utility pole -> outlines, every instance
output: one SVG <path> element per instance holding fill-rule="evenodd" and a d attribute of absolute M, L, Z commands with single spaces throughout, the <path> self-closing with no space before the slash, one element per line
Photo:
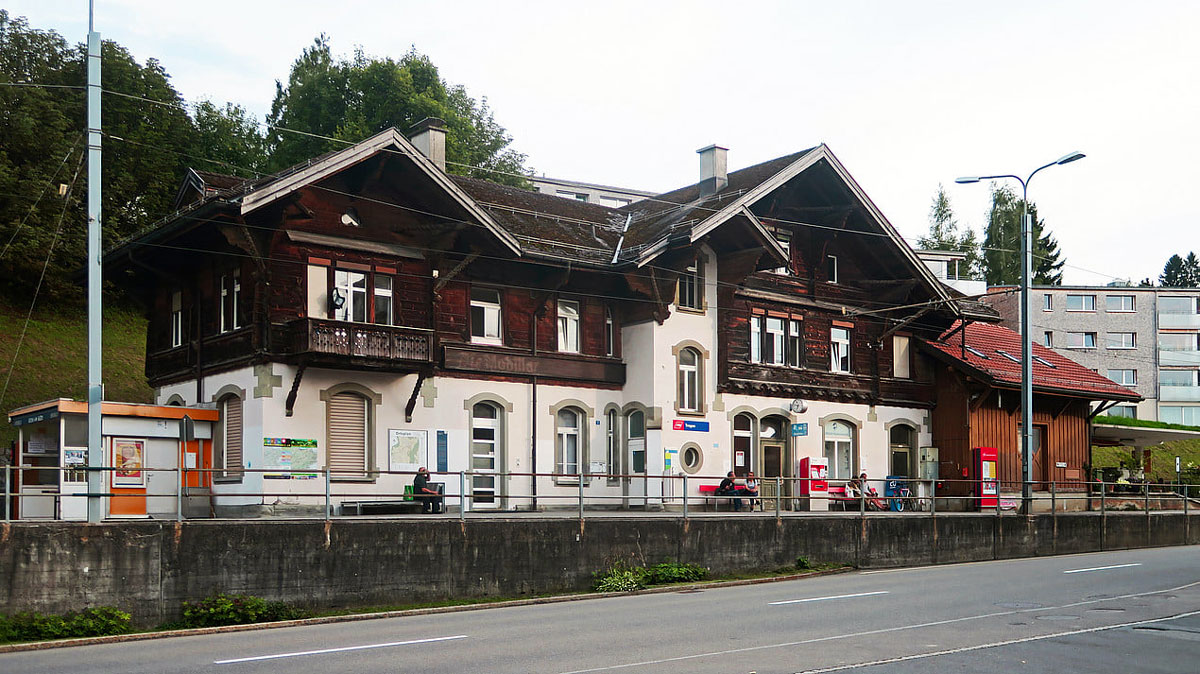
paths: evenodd
<path fill-rule="evenodd" d="M 94 0 L 89 0 L 89 20 L 87 74 L 88 156 L 88 212 L 87 257 L 88 283 L 87 293 L 88 315 L 88 466 L 95 469 L 105 465 L 105 453 L 102 445 L 101 424 L 101 403 L 104 395 L 101 372 L 101 328 L 102 324 L 100 247 L 101 189 L 101 36 L 94 29 Z M 103 500 L 99 495 L 104 489 L 106 472 L 91 469 L 88 473 L 88 488 L 87 509 L 89 522 L 100 522 L 103 518 Z"/>

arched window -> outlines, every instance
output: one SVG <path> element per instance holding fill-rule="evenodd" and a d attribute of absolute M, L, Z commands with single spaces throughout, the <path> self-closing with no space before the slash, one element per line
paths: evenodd
<path fill-rule="evenodd" d="M 688 347 L 679 351 L 678 364 L 678 403 L 680 411 L 696 412 L 700 410 L 699 398 L 701 390 L 700 371 L 700 355 L 694 348 Z"/>
<path fill-rule="evenodd" d="M 641 474 L 646 472 L 646 449 L 645 426 L 645 414 L 641 411 L 633 411 L 627 415 L 627 442 L 630 460 L 631 472 L 635 474 Z"/>
<path fill-rule="evenodd" d="M 367 477 L 370 409 L 368 399 L 356 393 L 343 391 L 327 397 L 328 436 L 327 447 L 329 468 L 334 478 L 351 479 Z"/>
<path fill-rule="evenodd" d="M 473 473 L 471 480 L 472 507 L 481 508 L 494 507 L 497 502 L 497 474 L 502 455 L 501 413 L 497 406 L 489 402 L 479 402 L 472 406 L 471 421 L 471 469 Z"/>
<path fill-rule="evenodd" d="M 218 398 L 218 407 L 220 414 L 220 420 L 214 439 L 214 466 L 220 471 L 215 474 L 215 478 L 232 481 L 241 481 L 244 467 L 243 444 L 243 400 L 235 394 L 228 394 Z"/>
<path fill-rule="evenodd" d="M 581 432 L 583 428 L 583 413 L 572 406 L 558 411 L 556 418 L 556 448 L 557 460 L 556 473 L 571 475 L 579 475 L 582 456 L 582 443 Z"/>
<path fill-rule="evenodd" d="M 833 479 L 849 479 L 855 475 L 857 468 L 854 431 L 854 427 L 846 421 L 833 420 L 826 423 L 823 429 L 824 435 L 824 454 L 828 461 L 829 469 L 829 477 Z"/>
<path fill-rule="evenodd" d="M 909 425 L 899 424 L 891 428 L 889 432 L 890 464 L 890 475 L 912 477 L 912 464 L 915 429 Z"/>
<path fill-rule="evenodd" d="M 754 417 L 748 413 L 741 413 L 734 418 L 733 429 L 733 469 L 736 475 L 744 477 L 752 468 L 753 453 Z"/>
<path fill-rule="evenodd" d="M 620 461 L 618 419 L 618 414 L 616 410 L 610 409 L 605 413 L 606 425 L 606 454 L 607 468 L 609 476 L 614 478 L 620 474 Z"/>

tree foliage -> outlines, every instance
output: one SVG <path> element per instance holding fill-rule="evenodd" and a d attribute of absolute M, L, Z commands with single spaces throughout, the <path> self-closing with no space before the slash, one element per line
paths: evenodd
<path fill-rule="evenodd" d="M 526 186 L 525 156 L 509 148 L 511 137 L 495 120 L 486 98 L 476 102 L 462 86 L 446 84 L 430 59 L 412 49 L 400 59 L 367 57 L 360 49 L 349 59 L 337 59 L 332 53 L 327 35 L 320 35 L 293 63 L 287 83 L 276 82 L 276 93 L 268 119 L 272 168 L 279 169 L 365 138 L 392 126 L 404 133 L 422 119 L 435 116 L 446 121 L 448 128 L 446 144 L 448 171 L 517 186 Z"/>
<path fill-rule="evenodd" d="M 1021 282 L 1021 220 L 1024 204 L 1010 187 L 992 184 L 992 204 L 987 216 L 983 255 L 985 278 L 989 285 L 1015 285 Z M 1032 220 L 1032 283 L 1039 285 L 1061 285 L 1063 261 L 1057 242 L 1045 229 L 1045 222 L 1038 218 L 1036 204 L 1030 202 L 1027 207 Z"/>
<path fill-rule="evenodd" d="M 1200 287 L 1200 262 L 1194 252 L 1189 252 L 1186 259 L 1177 254 L 1172 255 L 1167 261 L 1159 278 L 1160 285 L 1164 287 Z"/>
<path fill-rule="evenodd" d="M 943 186 L 939 183 L 937 193 L 933 199 L 929 216 L 930 228 L 928 233 L 918 239 L 918 245 L 925 250 L 940 250 L 966 253 L 965 269 L 960 269 L 960 276 L 964 275 L 969 278 L 980 278 L 982 267 L 982 260 L 975 231 L 967 225 L 960 229 Z"/>

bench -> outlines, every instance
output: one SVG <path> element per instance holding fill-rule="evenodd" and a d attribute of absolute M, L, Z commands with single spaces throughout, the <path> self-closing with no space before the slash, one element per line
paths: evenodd
<path fill-rule="evenodd" d="M 834 505 L 838 506 L 843 510 L 849 510 L 852 506 L 854 510 L 858 510 L 860 506 L 858 497 L 852 496 L 847 493 L 845 485 L 830 485 L 828 488 L 828 496 L 831 510 Z"/>
<path fill-rule="evenodd" d="M 699 497 L 712 505 L 714 510 L 719 510 L 720 499 L 728 499 L 731 510 L 734 502 L 731 500 L 737 498 L 747 500 L 751 503 L 752 510 L 756 500 L 761 511 L 762 509 L 762 500 L 761 495 L 755 496 L 731 494 L 717 494 L 718 485 L 707 484 L 703 484 L 698 487 Z"/>
<path fill-rule="evenodd" d="M 434 508 L 434 513 L 444 513 L 444 483 L 437 483 L 431 482 L 426 486 L 437 491 L 439 496 L 435 497 L 431 495 L 420 497 L 414 495 L 412 485 L 405 485 L 403 499 L 397 500 L 343 501 L 341 505 L 341 515 L 395 514 L 420 513 L 424 511 L 425 501 L 435 499 Z"/>

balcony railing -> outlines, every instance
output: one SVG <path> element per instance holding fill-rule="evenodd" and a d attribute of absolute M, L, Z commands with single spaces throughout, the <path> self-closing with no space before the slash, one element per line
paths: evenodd
<path fill-rule="evenodd" d="M 1185 314 L 1159 313 L 1158 318 L 1160 328 L 1183 328 L 1200 329 L 1200 314 Z"/>
<path fill-rule="evenodd" d="M 364 359 L 420 362 L 427 363 L 432 361 L 433 353 L 432 343 L 433 333 L 430 329 L 380 325 L 308 318 L 293 322 L 294 348 L 297 353 L 313 353 Z"/>
<path fill-rule="evenodd" d="M 1159 365 L 1164 366 L 1200 366 L 1200 350 L 1169 350 L 1159 348 Z"/>
<path fill-rule="evenodd" d="M 1160 386 L 1159 400 L 1163 402 L 1200 402 L 1200 386 L 1165 386 Z"/>

